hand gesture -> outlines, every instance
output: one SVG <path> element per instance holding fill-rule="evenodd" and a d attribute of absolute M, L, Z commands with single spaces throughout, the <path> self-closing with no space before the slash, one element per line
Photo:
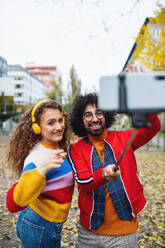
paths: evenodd
<path fill-rule="evenodd" d="M 114 165 L 116 164 L 111 164 L 103 168 L 102 173 L 103 178 L 109 182 L 113 182 L 114 181 L 120 177 L 120 172 L 119 170 L 115 171 L 116 166 Z"/>
<path fill-rule="evenodd" d="M 129 65 L 125 68 L 125 72 L 144 72 L 144 68 L 142 66 L 138 65 L 131 64 Z"/>
<path fill-rule="evenodd" d="M 61 167 L 61 165 L 64 161 L 67 154 L 63 149 L 56 149 L 56 150 L 52 152 L 52 154 L 47 157 L 42 163 L 37 166 L 37 168 L 40 174 L 45 175 L 46 175 L 47 172 L 55 168 L 57 168 Z"/>

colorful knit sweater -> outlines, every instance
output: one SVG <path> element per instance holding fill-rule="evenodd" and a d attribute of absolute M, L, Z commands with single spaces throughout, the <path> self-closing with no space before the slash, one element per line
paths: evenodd
<path fill-rule="evenodd" d="M 67 158 L 66 158 L 64 162 L 60 168 L 56 168 L 50 171 L 44 176 L 39 173 L 37 169 L 37 165 L 46 159 L 52 153 L 54 149 L 48 148 L 40 143 L 38 143 L 33 149 L 26 159 L 24 164 L 24 168 L 20 178 L 8 191 L 6 200 L 7 206 L 10 212 L 16 212 L 21 210 L 27 207 L 28 205 L 42 217 L 51 222 L 62 222 L 66 220 L 70 208 L 74 187 L 74 180 L 72 170 Z"/>

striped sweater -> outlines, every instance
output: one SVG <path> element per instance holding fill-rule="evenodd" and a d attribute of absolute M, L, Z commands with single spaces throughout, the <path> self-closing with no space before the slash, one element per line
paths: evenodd
<path fill-rule="evenodd" d="M 24 168 L 20 178 L 8 191 L 6 201 L 7 207 L 10 212 L 16 212 L 21 210 L 27 207 L 28 205 L 42 217 L 47 220 L 51 222 L 64 222 L 67 218 L 71 203 L 74 187 L 74 180 L 72 170 L 68 161 L 66 157 L 64 162 L 60 168 L 56 168 L 50 171 L 44 176 L 39 173 L 37 169 L 37 165 L 43 161 L 55 150 L 44 146 L 39 142 L 33 149 L 26 159 L 24 164 Z"/>

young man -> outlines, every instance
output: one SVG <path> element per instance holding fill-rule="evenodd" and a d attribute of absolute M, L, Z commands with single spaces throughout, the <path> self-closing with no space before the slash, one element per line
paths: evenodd
<path fill-rule="evenodd" d="M 144 208 L 146 201 L 143 192 L 143 188 L 138 174 L 134 151 L 149 141 L 160 129 L 160 122 L 156 114 L 149 114 L 147 120 L 149 124 L 147 128 L 139 128 L 135 137 L 131 145 L 127 151 L 119 165 L 119 170 L 114 172 L 115 164 L 124 148 L 134 129 L 130 129 L 125 131 L 107 131 L 114 121 L 114 114 L 110 112 L 102 112 L 98 107 L 96 94 L 79 95 L 74 101 L 71 113 L 71 124 L 74 134 L 83 138 L 71 146 L 69 154 L 70 163 L 74 172 L 75 178 L 78 184 L 79 192 L 78 202 L 80 210 L 80 219 L 78 225 L 78 235 L 77 248 L 84 248 L 133 248 L 137 247 L 137 233 L 138 225 L 137 214 Z"/>

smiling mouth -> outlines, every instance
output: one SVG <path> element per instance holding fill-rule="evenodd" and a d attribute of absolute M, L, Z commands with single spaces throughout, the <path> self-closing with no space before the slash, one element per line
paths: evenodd
<path fill-rule="evenodd" d="M 89 128 L 90 126 L 90 129 L 97 130 L 101 128 L 101 124 L 97 123 L 98 124 L 90 124 Z"/>
<path fill-rule="evenodd" d="M 61 132 L 57 132 L 52 135 L 61 136 L 62 136 L 63 133 Z"/>

